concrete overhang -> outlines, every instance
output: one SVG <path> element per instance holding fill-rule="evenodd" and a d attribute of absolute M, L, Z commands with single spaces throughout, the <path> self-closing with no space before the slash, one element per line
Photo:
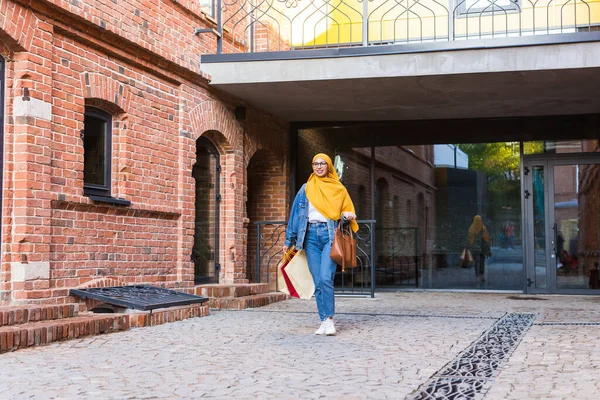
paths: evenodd
<path fill-rule="evenodd" d="M 267 53 L 202 56 L 201 70 L 211 75 L 211 86 L 238 98 L 243 102 L 270 113 L 286 121 L 380 121 L 507 117 L 598 113 L 600 109 L 600 32 L 570 34 L 425 44 Z"/>

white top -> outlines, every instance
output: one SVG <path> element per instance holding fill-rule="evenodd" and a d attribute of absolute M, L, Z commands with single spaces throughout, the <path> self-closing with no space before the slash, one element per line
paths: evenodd
<path fill-rule="evenodd" d="M 309 200 L 308 218 L 308 222 L 327 222 L 327 218 L 316 209 Z"/>

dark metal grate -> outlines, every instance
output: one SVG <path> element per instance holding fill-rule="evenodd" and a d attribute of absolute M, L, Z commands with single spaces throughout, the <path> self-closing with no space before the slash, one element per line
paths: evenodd
<path fill-rule="evenodd" d="M 476 398 L 477 394 L 487 391 L 490 385 L 489 381 L 470 378 L 465 379 L 449 378 L 438 378 L 431 381 L 426 388 L 413 397 L 410 399 L 421 400 L 459 400 L 472 399 Z"/>
<path fill-rule="evenodd" d="M 70 294 L 84 299 L 88 298 L 101 301 L 108 304 L 141 310 L 150 310 L 178 306 L 203 303 L 209 300 L 208 298 L 184 293 L 168 289 L 160 288 L 148 285 L 137 285 L 133 286 L 124 286 L 97 288 L 81 289 L 71 289 Z"/>
<path fill-rule="evenodd" d="M 507 360 L 518 345 L 525 333 L 533 323 L 536 315 L 530 314 L 507 314 L 488 330 L 476 341 L 445 366 L 420 388 L 408 398 L 412 400 L 422 400 L 427 399 L 448 400 L 459 399 L 463 400 L 480 398 L 487 392 L 499 370 L 500 365 Z"/>

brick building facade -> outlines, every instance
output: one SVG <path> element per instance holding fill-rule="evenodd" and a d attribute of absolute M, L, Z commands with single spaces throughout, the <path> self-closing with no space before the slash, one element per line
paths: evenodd
<path fill-rule="evenodd" d="M 212 35 L 194 35 L 194 28 L 213 28 L 215 23 L 201 12 L 198 2 L 192 0 L 148 2 L 142 1 L 83 2 L 55 0 L 30 2 L 7 0 L 0 1 L 0 53 L 4 61 L 4 129 L 2 223 L 2 260 L 0 278 L 0 304 L 15 302 L 64 302 L 70 287 L 143 282 L 188 290 L 194 285 L 194 266 L 189 256 L 194 245 L 195 180 L 191 173 L 197 157 L 196 140 L 207 137 L 220 154 L 219 242 L 218 257 L 221 266 L 214 280 L 223 283 L 246 283 L 246 239 L 249 217 L 283 218 L 287 207 L 288 125 L 248 106 L 237 119 L 234 110 L 241 104 L 208 88 L 209 77 L 199 71 L 199 54 L 215 52 L 216 40 Z M 108 131 L 106 153 L 108 179 L 103 196 L 90 197 L 85 185 L 87 170 L 84 142 L 93 143 L 93 131 L 86 128 L 86 118 L 97 111 L 106 115 Z M 273 179 L 253 180 L 249 168 Z M 247 210 L 249 180 L 254 186 Z"/>

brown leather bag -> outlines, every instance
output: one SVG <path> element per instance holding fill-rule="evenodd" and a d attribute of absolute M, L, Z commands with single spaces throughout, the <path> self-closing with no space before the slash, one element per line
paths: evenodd
<path fill-rule="evenodd" d="M 353 235 L 350 227 L 344 228 L 343 227 L 341 219 L 338 226 L 335 230 L 330 256 L 333 261 L 342 266 L 342 272 L 345 272 L 346 268 L 353 268 L 357 267 L 356 250 L 357 252 L 357 242 Z"/>

